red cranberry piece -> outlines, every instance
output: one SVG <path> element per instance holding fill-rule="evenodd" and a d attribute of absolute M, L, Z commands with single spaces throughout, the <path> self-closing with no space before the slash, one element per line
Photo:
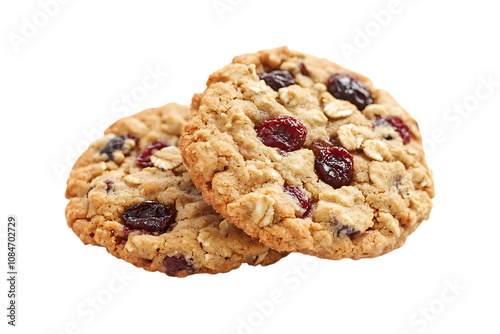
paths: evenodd
<path fill-rule="evenodd" d="M 102 154 L 104 153 L 108 155 L 108 157 L 107 161 L 111 160 L 113 158 L 112 156 L 114 151 L 120 150 L 124 147 L 123 146 L 126 139 L 133 139 L 136 143 L 139 139 L 136 135 L 128 134 L 122 134 L 124 135 L 118 136 L 110 140 L 105 147 L 100 153 Z"/>
<path fill-rule="evenodd" d="M 310 76 L 310 73 L 305 65 L 304 61 L 299 63 L 299 67 L 301 74 L 302 74 L 306 76 Z"/>
<path fill-rule="evenodd" d="M 351 182 L 353 175 L 353 157 L 347 150 L 341 147 L 322 147 L 319 151 L 315 159 L 315 170 L 321 180 L 335 188 L 339 188 L 343 186 L 347 185 Z"/>
<path fill-rule="evenodd" d="M 273 90 L 278 91 L 280 88 L 289 86 L 295 84 L 294 76 L 287 71 L 276 70 L 268 73 L 263 73 L 260 75 L 260 79 L 264 80 Z"/>
<path fill-rule="evenodd" d="M 404 144 L 408 144 L 410 142 L 411 138 L 411 132 L 409 128 L 403 120 L 396 116 L 388 116 L 384 117 L 378 117 L 373 123 L 374 126 L 381 126 L 388 125 L 398 132 L 402 139 Z"/>
<path fill-rule="evenodd" d="M 285 186 L 284 188 L 284 192 L 298 200 L 298 201 L 303 209 L 305 210 L 301 218 L 305 218 L 306 217 L 310 214 L 312 207 L 308 197 L 297 187 L 295 186 Z"/>
<path fill-rule="evenodd" d="M 176 219 L 176 210 L 170 206 L 164 205 L 154 201 L 142 201 L 131 206 L 124 212 L 122 216 L 125 222 L 125 226 L 130 229 L 139 229 L 144 230 L 150 233 L 158 232 L 161 233 L 170 232 L 176 224 L 175 217 Z"/>
<path fill-rule="evenodd" d="M 277 148 L 285 152 L 295 151 L 302 147 L 306 139 L 307 131 L 305 127 L 298 121 L 292 117 L 288 116 L 280 116 L 267 121 L 257 128 L 257 135 L 266 146 Z"/>
<path fill-rule="evenodd" d="M 359 110 L 363 110 L 366 106 L 374 102 L 372 97 L 367 87 L 359 80 L 352 75 L 348 74 L 339 73 L 335 73 L 328 79 L 327 86 L 328 90 L 332 95 L 338 99 L 346 100 L 350 102 L 356 106 Z"/>
<path fill-rule="evenodd" d="M 153 163 L 150 161 L 150 157 L 156 152 L 162 149 L 163 148 L 168 146 L 168 144 L 160 141 L 155 141 L 147 146 L 143 152 L 137 157 L 136 162 L 137 165 L 142 168 L 148 167 L 152 167 Z"/>
<path fill-rule="evenodd" d="M 191 273 L 195 272 L 194 271 L 194 267 L 183 257 L 185 256 L 177 255 L 179 256 L 165 257 L 164 261 L 164 265 L 166 269 L 166 274 L 169 276 L 175 277 L 179 271 L 186 270 L 187 270 Z"/>

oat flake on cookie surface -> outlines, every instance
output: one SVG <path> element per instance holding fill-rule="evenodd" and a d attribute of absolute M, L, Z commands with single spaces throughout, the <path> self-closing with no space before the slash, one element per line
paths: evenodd
<path fill-rule="evenodd" d="M 235 57 L 233 62 L 209 76 L 206 91 L 193 97 L 190 119 L 181 138 L 181 154 L 195 185 L 200 189 L 205 200 L 228 220 L 268 246 L 279 251 L 295 251 L 330 259 L 375 257 L 400 247 L 421 222 L 429 217 L 434 191 L 432 174 L 425 161 L 421 137 L 416 121 L 384 90 L 374 88 L 371 80 L 329 61 L 281 47 Z"/>
<path fill-rule="evenodd" d="M 200 193 L 193 184 L 182 161 L 178 146 L 182 129 L 189 115 L 189 107 L 176 104 L 169 104 L 159 108 L 148 109 L 133 116 L 121 119 L 105 131 L 104 137 L 91 144 L 89 148 L 75 163 L 67 183 L 66 197 L 70 200 L 66 208 L 67 224 L 84 243 L 105 247 L 111 254 L 146 270 L 163 272 L 170 276 L 182 277 L 197 273 L 222 273 L 238 268 L 242 263 L 267 265 L 276 262 L 284 255 L 268 248 L 227 221 L 204 202 Z"/>

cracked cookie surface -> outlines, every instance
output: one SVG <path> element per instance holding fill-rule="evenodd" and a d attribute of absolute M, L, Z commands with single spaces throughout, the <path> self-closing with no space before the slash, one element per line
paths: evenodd
<path fill-rule="evenodd" d="M 252 265 L 266 265 L 276 262 L 284 255 L 268 248 L 228 222 L 204 202 L 199 191 L 193 184 L 180 156 L 179 141 L 182 129 L 189 115 L 189 107 L 176 104 L 169 104 L 164 107 L 149 109 L 127 118 L 120 119 L 106 130 L 104 137 L 91 144 L 89 148 L 75 163 L 67 183 L 66 197 L 70 200 L 66 208 L 67 224 L 84 243 L 105 247 L 111 254 L 146 270 L 163 272 L 171 276 L 183 277 L 195 273 L 222 273 L 238 268 L 243 262 Z"/>
<path fill-rule="evenodd" d="M 432 174 L 425 161 L 421 137 L 417 123 L 386 91 L 374 88 L 370 80 L 329 61 L 281 47 L 236 57 L 233 62 L 209 76 L 206 91 L 193 97 L 190 119 L 181 138 L 181 154 L 195 184 L 202 192 L 204 199 L 228 220 L 269 247 L 281 251 L 295 251 L 330 259 L 375 257 L 400 247 L 421 222 L 429 217 L 434 191 Z"/>

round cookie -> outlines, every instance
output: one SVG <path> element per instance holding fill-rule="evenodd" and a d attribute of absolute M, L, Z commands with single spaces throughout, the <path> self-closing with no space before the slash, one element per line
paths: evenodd
<path fill-rule="evenodd" d="M 227 219 L 264 244 L 279 251 L 296 251 L 329 259 L 375 257 L 400 247 L 423 220 L 428 218 L 432 207 L 431 199 L 434 195 L 432 173 L 427 166 L 417 122 L 386 91 L 374 88 L 370 80 L 329 61 L 281 47 L 235 57 L 233 62 L 209 76 L 206 91 L 193 97 L 190 119 L 181 138 L 181 154 L 194 183 L 202 192 L 204 199 Z"/>
<path fill-rule="evenodd" d="M 76 162 L 67 181 L 66 197 L 70 200 L 66 208 L 66 216 L 68 224 L 84 243 L 106 247 L 109 253 L 146 270 L 164 272 L 171 276 L 183 277 L 195 273 L 223 273 L 239 267 L 242 263 L 267 265 L 276 262 L 284 255 L 269 249 L 228 222 L 204 202 L 200 193 L 193 184 L 185 167 L 182 163 L 178 146 L 182 129 L 189 115 L 189 107 L 176 104 L 169 104 L 164 107 L 149 109 L 127 118 L 120 119 L 106 130 L 104 137 L 91 144 L 89 148 Z"/>

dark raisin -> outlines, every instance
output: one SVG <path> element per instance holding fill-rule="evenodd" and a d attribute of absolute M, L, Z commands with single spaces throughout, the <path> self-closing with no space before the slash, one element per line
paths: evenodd
<path fill-rule="evenodd" d="M 287 71 L 276 70 L 268 73 L 263 73 L 260 75 L 260 79 L 264 80 L 273 90 L 278 91 L 280 88 L 289 86 L 295 84 L 294 76 Z"/>
<path fill-rule="evenodd" d="M 86 198 L 88 198 L 89 193 L 94 189 L 94 186 L 91 186 L 88 190 L 86 194 Z"/>
<path fill-rule="evenodd" d="M 153 163 L 150 161 L 150 157 L 155 153 L 165 147 L 169 146 L 168 144 L 160 141 L 155 141 L 147 146 L 143 152 L 137 157 L 136 162 L 137 165 L 142 168 L 148 167 L 152 167 Z"/>
<path fill-rule="evenodd" d="M 104 181 L 106 185 L 106 192 L 110 192 L 112 190 L 114 182 L 111 180 L 108 179 Z"/>
<path fill-rule="evenodd" d="M 131 139 L 136 142 L 140 139 L 136 136 L 131 134 L 123 134 L 123 135 L 115 137 L 108 142 L 104 149 L 103 149 L 99 152 L 102 154 L 104 153 L 108 155 L 108 157 L 107 161 L 112 160 L 113 156 L 113 152 L 122 149 L 125 141 L 127 139 Z"/>
<path fill-rule="evenodd" d="M 164 262 L 163 262 L 165 267 L 166 271 L 165 271 L 168 276 L 174 277 L 178 274 L 177 273 L 183 270 L 186 270 L 193 274 L 194 270 L 194 267 L 183 257 L 185 256 L 177 255 L 179 256 L 175 256 L 169 257 L 170 256 L 165 257 Z"/>
<path fill-rule="evenodd" d="M 353 176 L 353 157 L 347 150 L 341 147 L 325 147 L 320 149 L 315 158 L 315 170 L 321 180 L 335 188 L 339 188 L 350 184 Z"/>
<path fill-rule="evenodd" d="M 328 90 L 332 95 L 338 99 L 346 100 L 350 102 L 355 105 L 358 109 L 362 111 L 366 106 L 373 103 L 374 101 L 367 87 L 359 80 L 350 74 L 339 73 L 335 73 L 328 79 L 327 86 Z"/>
<path fill-rule="evenodd" d="M 288 116 L 281 116 L 267 121 L 257 128 L 257 135 L 266 146 L 277 148 L 285 152 L 295 151 L 302 147 L 306 139 L 307 131 L 305 127 L 298 121 L 292 117 Z"/>
<path fill-rule="evenodd" d="M 310 73 L 306 67 L 304 62 L 300 62 L 299 64 L 299 68 L 301 73 L 302 74 L 306 76 L 310 76 Z"/>
<path fill-rule="evenodd" d="M 176 210 L 170 206 L 161 204 L 154 201 L 142 201 L 144 202 L 137 203 L 129 207 L 123 214 L 124 225 L 130 229 L 137 229 L 144 230 L 150 233 L 158 232 L 161 233 L 170 232 L 176 224 L 175 217 L 176 219 Z"/>
<path fill-rule="evenodd" d="M 386 117 L 378 116 L 373 122 L 373 126 L 383 126 L 388 125 L 398 132 L 402 139 L 404 144 L 408 144 L 411 140 L 411 132 L 409 128 L 403 120 L 396 116 L 384 116 Z"/>
<path fill-rule="evenodd" d="M 293 197 L 296 199 L 304 210 L 304 214 L 300 217 L 303 218 L 308 217 L 311 212 L 312 206 L 309 200 L 309 199 L 298 187 L 294 186 L 285 186 L 284 188 L 284 192 Z"/>
<path fill-rule="evenodd" d="M 360 231 L 351 226 L 339 223 L 340 222 L 336 221 L 333 224 L 333 225 L 337 232 L 337 237 L 345 237 L 343 236 L 351 237 L 361 233 L 360 232 Z"/>

